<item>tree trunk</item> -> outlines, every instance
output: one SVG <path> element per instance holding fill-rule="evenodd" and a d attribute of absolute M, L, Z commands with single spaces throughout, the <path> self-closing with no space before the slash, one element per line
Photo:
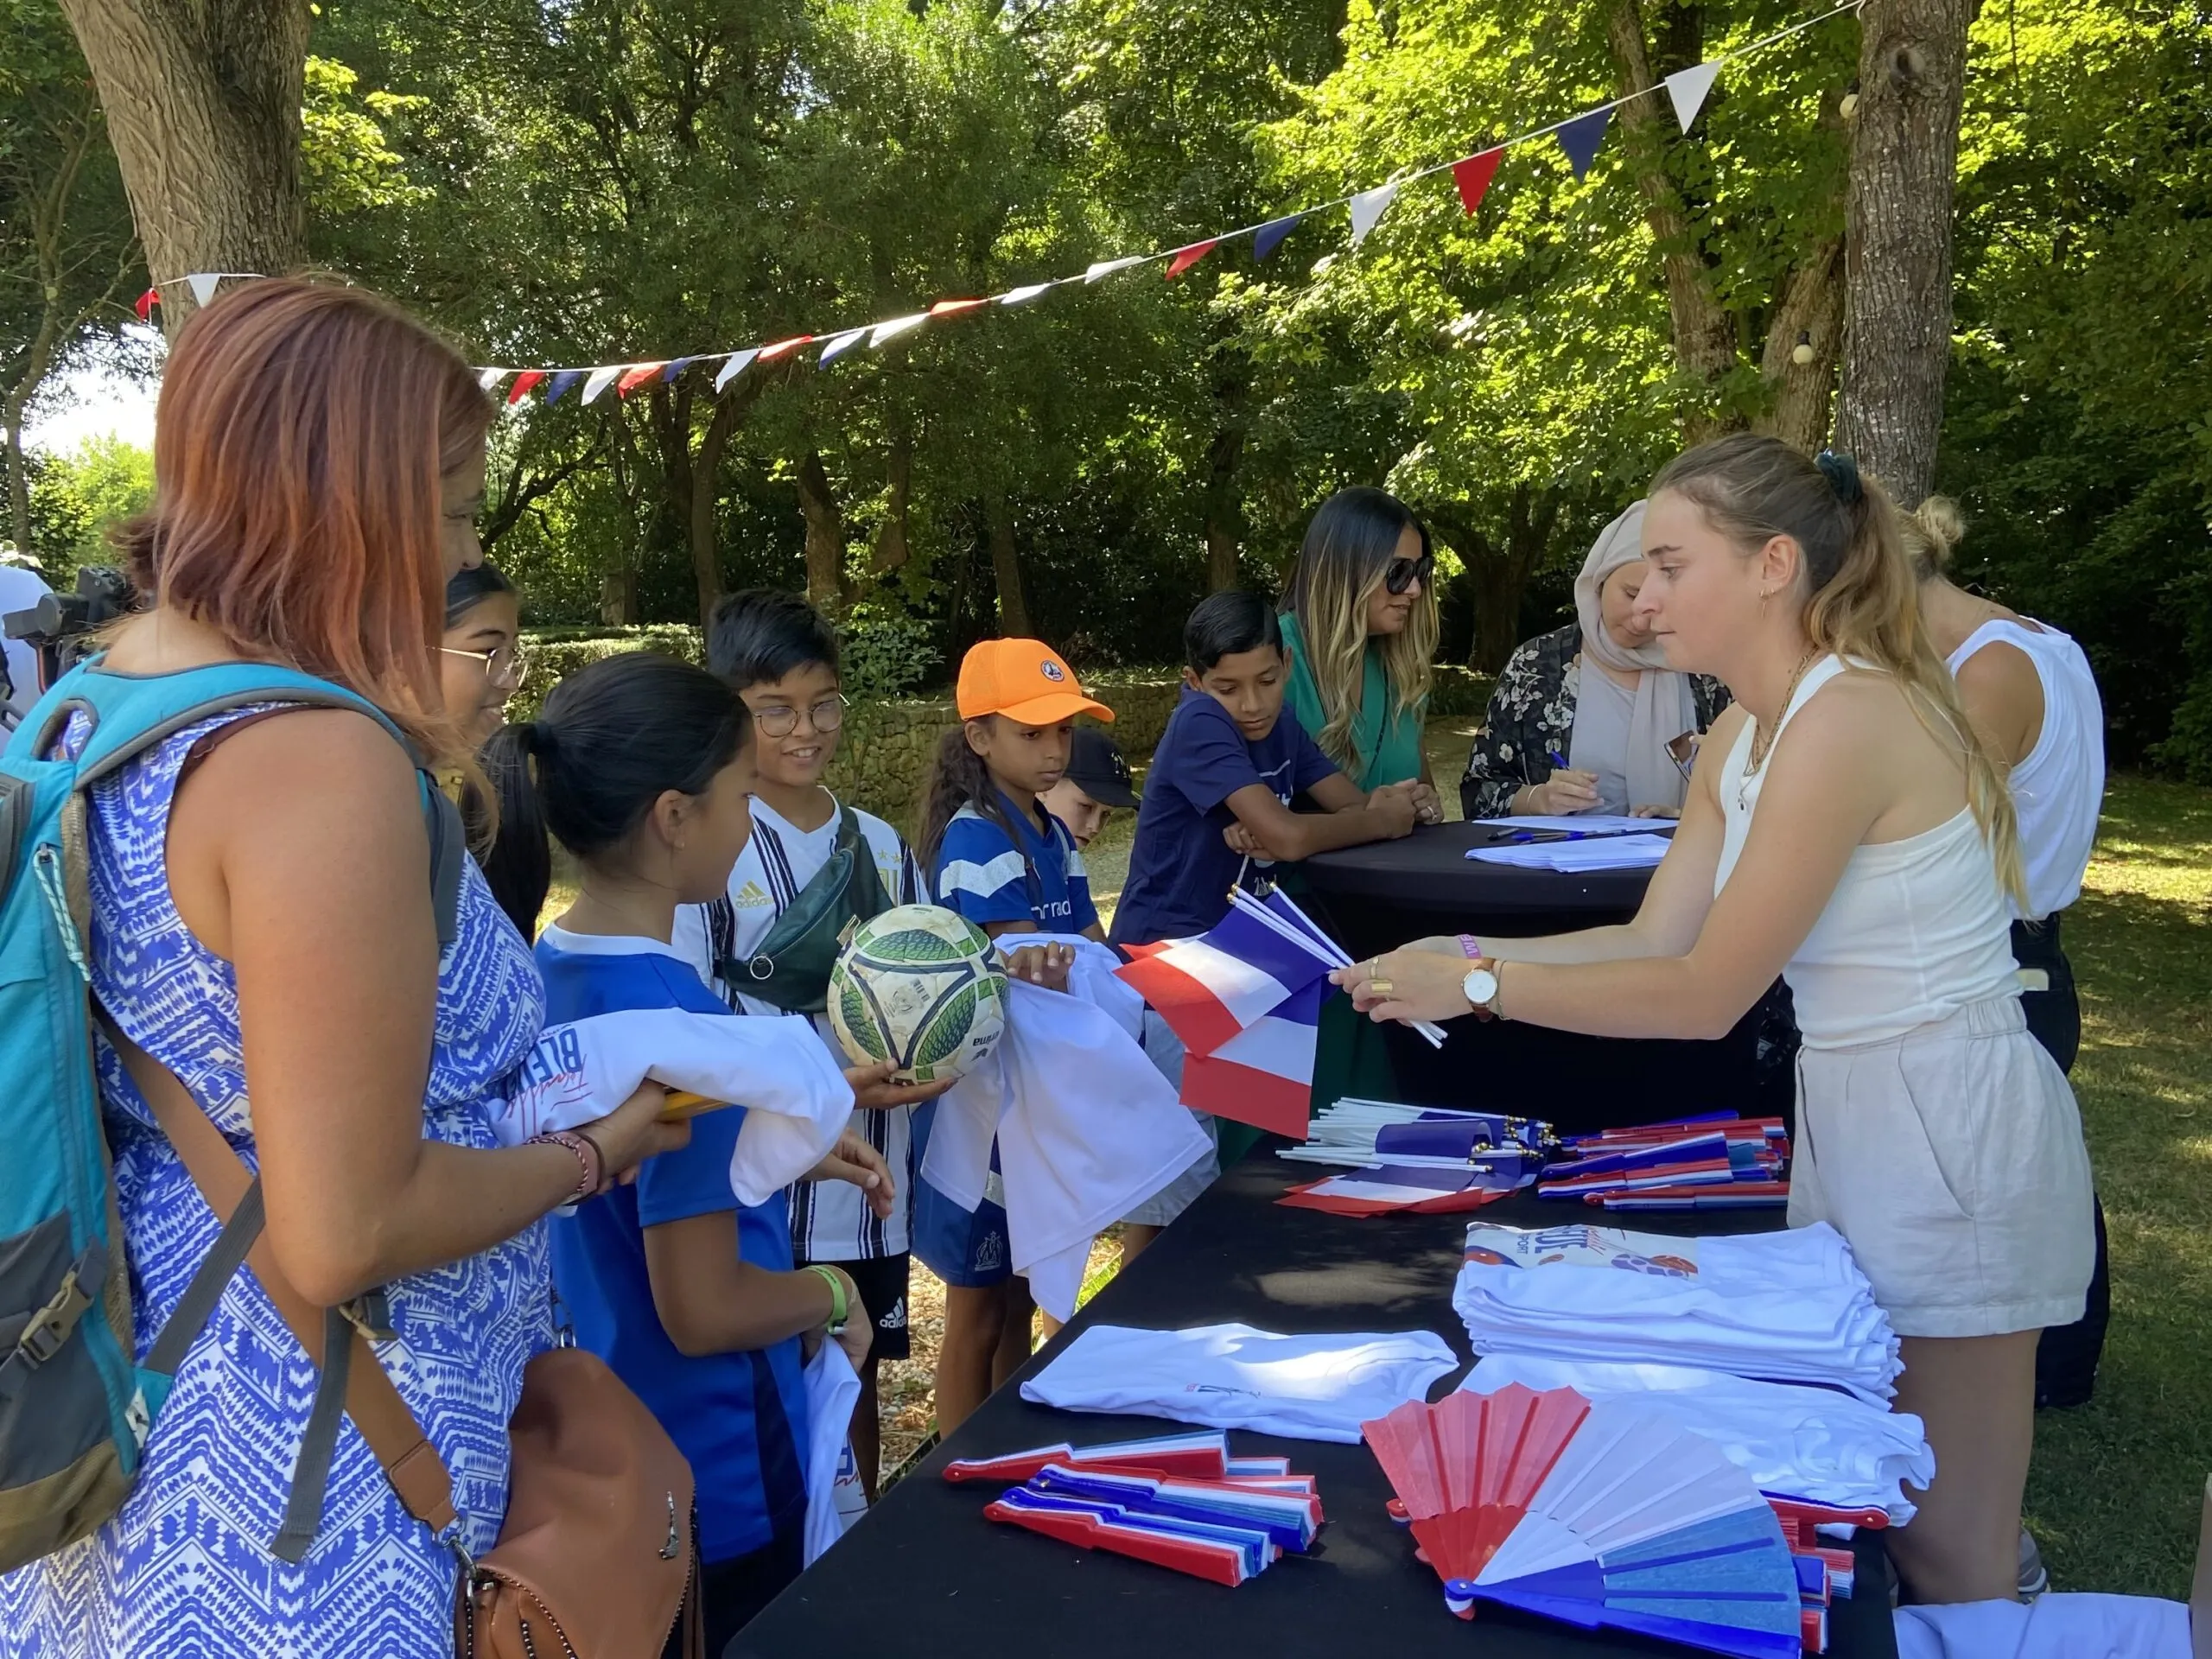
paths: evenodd
<path fill-rule="evenodd" d="M 1868 0 L 1860 14 L 1863 38 L 1847 210 L 1846 308 L 1837 441 L 1907 509 L 1923 499 L 1933 478 L 1951 332 L 1953 204 L 1967 35 L 1975 0 Z"/>
<path fill-rule="evenodd" d="M 902 430 L 893 440 L 887 459 L 887 499 L 884 515 L 874 540 L 870 565 L 871 574 L 880 579 L 904 567 L 910 558 L 909 519 L 912 452 L 912 437 Z"/>
<path fill-rule="evenodd" d="M 10 539 L 18 551 L 27 556 L 31 556 L 29 485 L 26 459 L 22 443 L 22 400 L 10 397 L 5 416 L 9 501 L 12 534 Z"/>
<path fill-rule="evenodd" d="M 632 569 L 626 568 L 605 573 L 602 577 L 600 607 L 601 620 L 606 626 L 626 627 L 636 625 L 638 610 L 636 571 Z"/>
<path fill-rule="evenodd" d="M 63 0 L 63 7 L 93 73 L 148 264 L 162 289 L 162 321 L 172 340 L 195 305 L 184 276 L 208 270 L 276 274 L 296 269 L 306 258 L 300 118 L 310 16 L 307 0 Z"/>
<path fill-rule="evenodd" d="M 1025 586 L 1012 513 L 1003 496 L 994 492 L 984 499 L 987 533 L 998 599 L 1000 630 L 1004 637 L 1035 637 Z"/>
<path fill-rule="evenodd" d="M 1208 470 L 1204 499 L 1204 531 L 1208 556 L 1208 592 L 1221 592 L 1237 588 L 1243 524 L 1236 474 L 1246 435 L 1241 426 L 1225 426 L 1216 431 L 1209 450 Z"/>
<path fill-rule="evenodd" d="M 808 598 L 817 605 L 836 606 L 846 597 L 842 518 L 820 451 L 810 449 L 795 474 L 801 509 L 805 523 L 805 560 Z"/>
<path fill-rule="evenodd" d="M 1760 373 L 1770 395 L 1766 410 L 1753 424 L 1755 430 L 1780 438 L 1808 454 L 1821 448 L 1827 438 L 1843 322 L 1842 242 L 1839 237 L 1813 251 L 1783 277 L 1763 351 Z M 1798 364 L 1794 357 L 1801 344 L 1812 353 L 1809 363 Z"/>
<path fill-rule="evenodd" d="M 1714 297 L 1707 270 L 1679 193 L 1662 165 L 1674 116 L 1661 113 L 1662 99 L 1647 94 L 1656 85 L 1639 7 L 1634 0 L 1613 0 L 1607 12 L 1608 39 L 1623 95 L 1630 99 L 1618 110 L 1649 226 L 1661 257 L 1676 360 L 1683 372 L 1710 392 L 1738 365 L 1738 343 L 1735 321 Z M 1693 443 L 1742 426 L 1741 415 L 1709 398 L 1685 420 L 1685 441 Z"/>
<path fill-rule="evenodd" d="M 1519 610 L 1529 579 L 1546 551 L 1560 511 L 1561 499 L 1553 491 L 1536 492 L 1525 486 L 1516 486 L 1510 503 L 1506 537 L 1503 547 L 1478 525 L 1471 507 L 1431 508 L 1429 522 L 1466 565 L 1473 600 L 1474 624 L 1469 667 L 1493 675 L 1502 669 L 1519 642 Z"/>

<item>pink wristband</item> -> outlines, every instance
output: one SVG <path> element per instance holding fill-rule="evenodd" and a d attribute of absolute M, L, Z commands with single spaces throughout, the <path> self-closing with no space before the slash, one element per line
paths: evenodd
<path fill-rule="evenodd" d="M 1463 933 L 1457 936 L 1464 957 L 1468 959 L 1478 961 L 1484 959 L 1479 942 L 1472 934 Z"/>

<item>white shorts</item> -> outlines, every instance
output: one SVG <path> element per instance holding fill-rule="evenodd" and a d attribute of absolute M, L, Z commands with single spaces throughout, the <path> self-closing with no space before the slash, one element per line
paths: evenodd
<path fill-rule="evenodd" d="M 2027 1032 L 2018 996 L 1981 1001 L 1895 1039 L 1844 1047 L 1801 1050 L 1798 1063 L 1798 1121 L 1788 1217 L 1793 1227 L 1825 1220 L 1843 1234 L 1899 1336 L 1958 1338 L 1995 1335 L 2068 1324 L 2081 1318 L 2093 1266 L 2092 1181 L 2075 1101 L 2062 1071 Z"/>

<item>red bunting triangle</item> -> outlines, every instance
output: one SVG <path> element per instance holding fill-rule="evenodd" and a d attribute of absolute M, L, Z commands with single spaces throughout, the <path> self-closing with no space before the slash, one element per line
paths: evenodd
<path fill-rule="evenodd" d="M 511 406 L 518 403 L 531 389 L 546 378 L 546 371 L 526 370 L 518 373 L 512 385 L 505 401 Z"/>
<path fill-rule="evenodd" d="M 984 306 L 991 302 L 985 299 L 959 299 L 938 302 L 930 307 L 928 316 L 938 317 L 958 313 Z"/>
<path fill-rule="evenodd" d="M 776 359 L 811 341 L 815 337 L 810 334 L 804 334 L 766 345 L 760 349 L 755 360 L 765 362 Z"/>
<path fill-rule="evenodd" d="M 1466 213 L 1471 216 L 1477 210 L 1497 172 L 1503 153 L 1502 145 L 1456 162 L 1451 169 Z"/>
<path fill-rule="evenodd" d="M 618 397 L 626 397 L 632 390 L 658 378 L 665 366 L 665 359 L 632 366 L 624 372 L 616 384 Z"/>
<path fill-rule="evenodd" d="M 1208 254 L 1217 245 L 1217 238 L 1188 245 L 1175 252 L 1165 273 L 1166 280 L 1172 280 L 1188 270 Z"/>
<path fill-rule="evenodd" d="M 149 321 L 153 307 L 159 302 L 159 290 L 157 287 L 152 287 L 144 291 L 137 299 L 134 305 L 135 313 L 142 323 Z"/>

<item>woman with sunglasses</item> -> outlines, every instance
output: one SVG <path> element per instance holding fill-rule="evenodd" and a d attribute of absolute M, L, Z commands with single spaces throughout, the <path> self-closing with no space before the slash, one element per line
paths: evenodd
<path fill-rule="evenodd" d="M 520 594 L 512 581 L 488 563 L 457 572 L 446 585 L 444 630 L 440 645 L 440 675 L 445 709 L 473 750 L 480 747 L 503 723 L 505 709 L 523 677 L 519 637 Z"/>
<path fill-rule="evenodd" d="M 1281 609 L 1281 629 L 1291 668 L 1286 698 L 1300 724 L 1352 782 L 1363 791 L 1414 781 L 1418 821 L 1437 823 L 1441 814 L 1421 743 L 1439 626 L 1428 533 L 1406 505 L 1383 490 L 1357 486 L 1340 491 L 1322 505 L 1309 525 Z"/>
<path fill-rule="evenodd" d="M 1470 819 L 1522 815 L 1567 815 L 1589 811 L 1679 817 L 1696 741 L 1729 702 L 1726 690 L 1710 677 L 1673 671 L 1636 602 L 1648 573 L 1639 544 L 1646 504 L 1637 500 L 1601 531 L 1575 582 L 1576 621 L 1522 644 L 1498 678 L 1459 786 L 1464 814 Z"/>

